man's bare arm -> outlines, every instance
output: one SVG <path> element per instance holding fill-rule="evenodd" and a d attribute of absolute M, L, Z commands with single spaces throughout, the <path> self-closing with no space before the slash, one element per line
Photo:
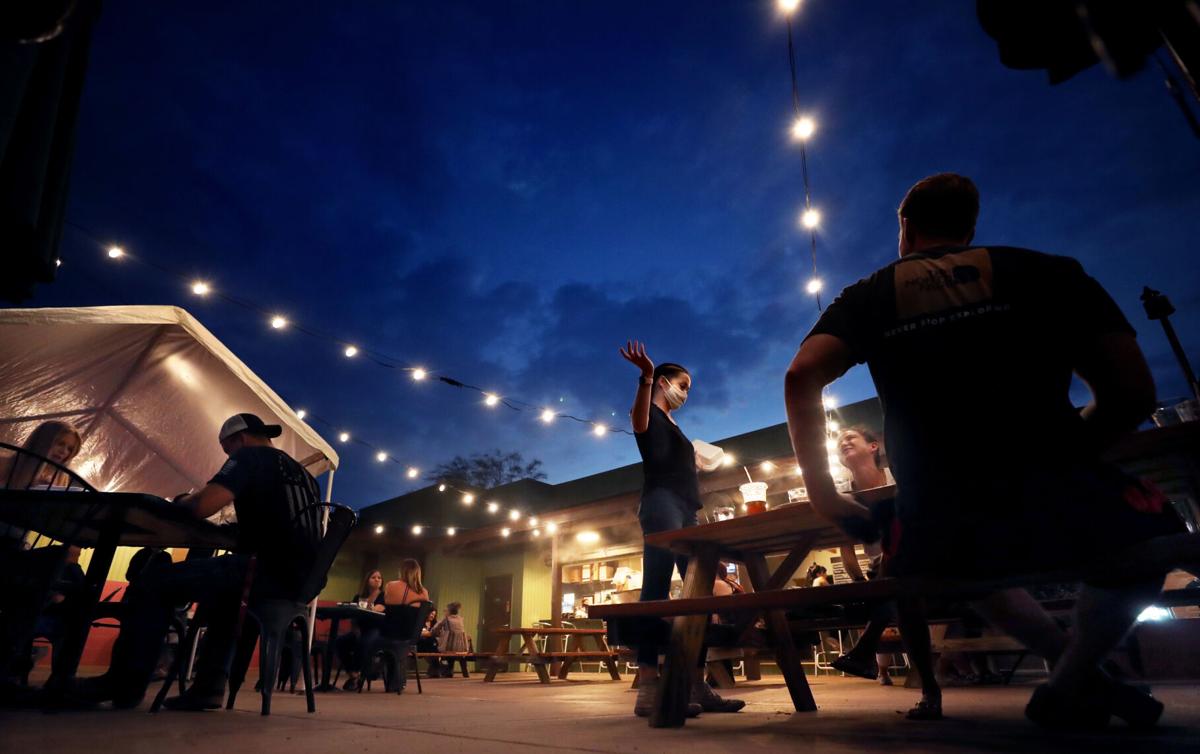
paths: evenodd
<path fill-rule="evenodd" d="M 189 494 L 177 499 L 177 503 L 186 507 L 198 518 L 208 518 L 234 501 L 234 493 L 220 484 L 210 483 L 198 492 Z"/>

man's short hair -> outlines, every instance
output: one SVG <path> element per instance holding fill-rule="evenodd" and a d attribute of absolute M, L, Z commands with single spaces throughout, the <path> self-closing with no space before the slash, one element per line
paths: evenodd
<path fill-rule="evenodd" d="M 920 180 L 909 189 L 898 207 L 898 216 L 906 220 L 910 229 L 925 237 L 945 239 L 969 238 L 973 235 L 979 211 L 979 194 L 975 185 L 969 178 L 953 173 L 939 173 Z"/>

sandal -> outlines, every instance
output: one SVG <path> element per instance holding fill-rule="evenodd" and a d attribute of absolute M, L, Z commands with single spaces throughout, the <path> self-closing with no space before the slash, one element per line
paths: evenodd
<path fill-rule="evenodd" d="M 942 704 L 940 699 L 934 700 L 923 698 L 914 707 L 909 710 L 906 716 L 909 720 L 943 720 Z"/>

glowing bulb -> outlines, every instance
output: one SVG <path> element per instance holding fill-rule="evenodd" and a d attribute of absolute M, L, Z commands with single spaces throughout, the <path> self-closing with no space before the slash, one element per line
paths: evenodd
<path fill-rule="evenodd" d="M 595 531 L 583 531 L 576 534 L 576 541 L 582 544 L 594 544 L 599 542 L 601 538 L 599 533 Z"/>
<path fill-rule="evenodd" d="M 778 6 L 781 11 L 786 14 L 790 14 L 795 12 L 800 4 L 801 0 L 778 0 Z"/>
<path fill-rule="evenodd" d="M 538 518 L 535 516 L 531 516 L 528 520 L 528 524 L 532 527 L 538 527 Z"/>
<path fill-rule="evenodd" d="M 823 282 L 818 278 L 814 277 L 808 281 L 805 287 L 806 291 L 811 295 L 814 295 L 820 292 L 823 288 Z"/>
<path fill-rule="evenodd" d="M 510 536 L 511 532 L 511 528 L 505 527 L 501 529 L 501 536 L 506 538 Z"/>
<path fill-rule="evenodd" d="M 471 505 L 474 502 L 475 498 L 471 493 L 465 493 L 462 497 L 462 502 L 467 505 Z"/>
<path fill-rule="evenodd" d="M 827 450 L 831 451 L 835 451 L 837 448 L 837 441 L 833 438 L 827 438 L 826 442 L 826 446 Z"/>
<path fill-rule="evenodd" d="M 769 461 L 765 461 L 760 464 L 760 469 L 764 472 L 768 473 L 774 470 L 776 465 Z"/>
<path fill-rule="evenodd" d="M 376 535 L 382 534 L 384 531 L 384 526 L 381 524 L 375 526 L 374 531 Z"/>
<path fill-rule="evenodd" d="M 419 470 L 415 467 L 409 467 L 406 472 L 407 478 L 412 479 L 416 479 L 419 474 Z"/>
<path fill-rule="evenodd" d="M 516 509 L 511 509 L 509 512 L 509 519 L 514 522 L 519 520 L 521 516 L 520 512 Z"/>
<path fill-rule="evenodd" d="M 840 424 L 835 421 L 828 421 L 827 426 L 828 430 L 833 433 L 837 433 L 840 428 Z"/>
<path fill-rule="evenodd" d="M 421 368 L 414 368 L 411 373 L 412 379 L 415 381 L 419 381 L 423 380 L 427 377 L 427 373 L 425 369 Z"/>
<path fill-rule="evenodd" d="M 531 533 L 533 537 L 540 537 L 541 533 L 539 529 L 533 529 Z"/>
<path fill-rule="evenodd" d="M 439 492 L 444 492 L 446 489 L 446 485 L 444 484 L 439 484 L 438 489 Z"/>
<path fill-rule="evenodd" d="M 55 262 L 55 266 L 57 267 L 61 267 L 62 263 L 62 259 L 56 259 Z"/>
<path fill-rule="evenodd" d="M 814 229 L 818 226 L 821 217 L 819 212 L 816 210 L 811 208 L 804 211 L 801 216 L 801 224 L 808 229 Z"/>
<path fill-rule="evenodd" d="M 795 120 L 792 127 L 791 132 L 793 138 L 799 141 L 804 141 L 810 138 L 815 131 L 815 123 L 811 117 L 802 117 Z"/>
<path fill-rule="evenodd" d="M 284 329 L 289 325 L 288 321 L 284 316 L 276 315 L 270 319 L 270 326 L 274 329 Z"/>
<path fill-rule="evenodd" d="M 487 512 L 490 514 L 494 514 L 498 512 L 500 507 L 498 502 L 493 501 L 488 503 L 487 508 Z"/>
<path fill-rule="evenodd" d="M 822 400 L 825 410 L 830 411 L 835 410 L 838 406 L 838 402 L 836 397 L 831 395 L 826 395 Z"/>
<path fill-rule="evenodd" d="M 381 451 L 376 454 L 376 458 L 378 462 L 385 462 L 388 458 L 387 454 L 388 453 Z"/>
<path fill-rule="evenodd" d="M 727 466 L 731 466 L 737 463 L 736 458 L 734 455 L 726 453 L 722 459 L 722 465 Z"/>
<path fill-rule="evenodd" d="M 607 432 L 607 427 L 602 424 L 596 424 L 593 429 L 593 434 L 599 437 L 604 436 Z"/>
<path fill-rule="evenodd" d="M 556 533 L 558 529 L 557 524 L 551 522 L 546 525 L 546 531 L 551 534 Z"/>
<path fill-rule="evenodd" d="M 544 423 L 548 424 L 554 421 L 556 417 L 555 412 L 549 409 L 544 409 L 541 413 L 540 418 Z"/>
<path fill-rule="evenodd" d="M 299 409 L 296 413 L 297 417 L 302 420 L 306 418 L 307 412 L 303 409 Z"/>
<path fill-rule="evenodd" d="M 112 259 L 118 259 L 124 256 L 125 254 L 124 250 L 118 246 L 111 246 L 107 251 L 107 256 Z"/>
<path fill-rule="evenodd" d="M 348 442 L 350 438 L 350 434 L 347 432 L 341 432 L 339 435 L 339 441 L 343 443 Z"/>
<path fill-rule="evenodd" d="M 344 354 L 347 358 L 351 358 L 355 357 L 358 353 L 358 348 L 353 345 L 348 345 L 344 350 Z"/>
<path fill-rule="evenodd" d="M 485 393 L 485 405 L 492 407 L 496 406 L 499 402 L 499 398 L 497 395 L 490 393 Z"/>
<path fill-rule="evenodd" d="M 414 525 L 411 530 L 413 534 L 418 536 L 422 533 L 423 529 L 422 525 Z"/>
<path fill-rule="evenodd" d="M 803 476 L 803 472 L 802 468 L 798 465 L 796 465 L 794 470 L 794 474 L 797 476 Z"/>
<path fill-rule="evenodd" d="M 447 536 L 455 536 L 456 532 L 456 528 L 454 527 L 448 527 L 447 530 Z"/>
<path fill-rule="evenodd" d="M 200 296 L 206 296 L 211 290 L 209 284 L 203 281 L 197 281 L 192 284 L 191 289 L 194 294 Z"/>

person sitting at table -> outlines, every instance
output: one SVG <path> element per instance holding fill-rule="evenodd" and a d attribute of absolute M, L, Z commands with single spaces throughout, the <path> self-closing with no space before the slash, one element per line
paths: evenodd
<path fill-rule="evenodd" d="M 62 569 L 67 569 L 68 551 L 59 546 L 40 547 L 30 550 L 24 529 L 0 523 L 0 573 L 12 575 L 14 583 L 6 583 L 6 609 L 0 620 L 0 684 L 19 687 L 25 675 L 30 639 L 45 605 L 41 603 L 48 585 L 62 578 Z M 0 488 L 13 490 L 69 488 L 70 476 L 58 467 L 66 468 L 78 454 L 82 446 L 81 434 L 73 425 L 60 421 L 46 421 L 34 428 L 20 447 L 30 454 L 14 454 L 0 461 Z M 57 611 L 65 611 L 68 606 L 62 605 Z"/>
<path fill-rule="evenodd" d="M 355 620 L 351 630 L 337 637 L 335 644 L 335 650 L 342 668 L 347 672 L 348 677 L 342 687 L 348 691 L 356 691 L 360 687 L 363 664 L 362 650 L 378 635 L 379 627 L 373 622 Z M 369 573 L 358 593 L 354 595 L 352 602 L 360 604 L 365 603 L 376 612 L 384 612 L 384 593 L 382 572 L 377 569 Z"/>
<path fill-rule="evenodd" d="M 1155 385 L 1132 328 L 1109 294 L 1075 260 L 1025 249 L 972 245 L 980 197 L 971 179 L 946 172 L 920 180 L 907 192 L 898 209 L 900 259 L 841 291 L 804 339 L 784 378 L 790 439 L 815 512 L 847 530 L 873 522 L 869 509 L 838 491 L 828 470 L 822 390 L 856 363 L 867 363 L 884 409 L 888 454 L 898 485 L 888 567 L 890 577 L 956 573 L 975 579 L 1012 577 L 1098 563 L 1100 553 L 1120 553 L 1185 531 L 1163 496 L 1101 461 L 1101 453 L 1145 421 L 1155 405 Z M 1064 650 L 1058 643 L 1061 632 L 1038 628 L 1039 614 L 1013 611 L 1008 631 L 1043 656 L 1059 655 L 1049 681 L 1035 691 L 1025 711 L 1028 718 L 1045 727 L 1101 727 L 1115 714 L 1136 725 L 1152 725 L 1163 711 L 1161 703 L 1104 675 L 1099 664 L 1161 590 L 1164 574 L 1129 569 L 1087 581 L 1076 604 L 1074 631 Z M 907 618 L 901 610 L 901 630 L 911 659 L 930 655 L 929 634 L 919 607 Z M 1030 453 L 1032 430 L 1055 443 L 1054 463 L 1042 462 Z M 1092 402 L 1079 412 L 1069 399 L 1073 372 L 1091 389 Z M 923 676 L 923 705 L 941 715 L 941 692 Z M 1029 632 L 1021 636 L 1011 626 L 1027 617 Z"/>
<path fill-rule="evenodd" d="M 692 384 L 692 376 L 682 365 L 667 362 L 655 366 L 642 343 L 630 340 L 618 353 L 641 371 L 630 418 L 642 464 L 644 479 L 638 514 L 643 536 L 697 525 L 701 508 L 695 448 L 676 423 L 673 414 L 686 403 Z M 643 552 L 643 583 L 640 599 L 644 601 L 668 599 L 670 593 L 672 572 L 677 567 L 682 579 L 686 574 L 689 558 L 659 547 L 645 545 Z M 650 716 L 658 688 L 658 648 L 652 641 L 642 641 L 638 647 L 639 688 L 634 708 L 636 716 Z M 693 672 L 687 715 L 694 716 L 702 711 L 735 712 L 745 706 L 742 700 L 721 699 L 704 680 L 704 655 L 701 651 L 698 669 Z"/>
<path fill-rule="evenodd" d="M 397 580 L 387 582 L 384 589 L 385 594 L 384 605 L 404 605 L 415 606 L 422 602 L 429 601 L 429 595 L 422 582 L 422 570 L 419 562 L 411 558 L 407 558 L 401 561 Z"/>
<path fill-rule="evenodd" d="M 438 612 L 435 608 L 430 611 L 422 628 L 420 638 L 417 645 L 417 653 L 435 653 L 439 651 L 436 637 L 433 632 L 433 628 L 437 624 Z M 442 677 L 440 658 L 433 657 L 429 659 L 427 674 L 429 678 Z"/>
<path fill-rule="evenodd" d="M 456 601 L 447 604 L 447 615 L 432 628 L 432 634 L 436 640 L 437 651 L 444 653 L 465 653 L 470 651 L 470 642 L 467 636 L 464 621 L 460 614 L 461 608 L 461 603 Z M 444 677 L 453 677 L 453 662 L 447 661 L 441 671 Z"/>
<path fill-rule="evenodd" d="M 814 587 L 829 586 L 834 583 L 828 572 L 828 570 L 825 566 L 818 563 L 812 563 L 809 567 L 806 573 L 806 583 L 810 586 Z"/>
<path fill-rule="evenodd" d="M 302 520 L 298 514 L 320 503 L 316 481 L 298 462 L 270 443 L 283 432 L 279 425 L 269 425 L 253 414 L 243 413 L 230 417 L 219 429 L 217 440 L 229 459 L 201 491 L 179 496 L 175 502 L 200 520 L 206 518 L 233 502 L 238 518 L 238 543 L 235 554 L 154 565 L 126 590 L 129 609 L 114 645 L 110 668 L 101 676 L 79 681 L 71 700 L 81 704 L 111 701 L 116 708 L 133 708 L 140 703 L 156 663 L 175 605 L 192 600 L 203 605 L 209 617 L 203 652 L 197 657 L 195 681 L 184 694 L 165 700 L 168 709 L 199 710 L 219 708 L 223 700 L 239 616 L 239 608 L 251 558 L 255 559 L 250 601 L 266 595 L 295 599 L 316 555 L 319 536 L 308 519 Z"/>

